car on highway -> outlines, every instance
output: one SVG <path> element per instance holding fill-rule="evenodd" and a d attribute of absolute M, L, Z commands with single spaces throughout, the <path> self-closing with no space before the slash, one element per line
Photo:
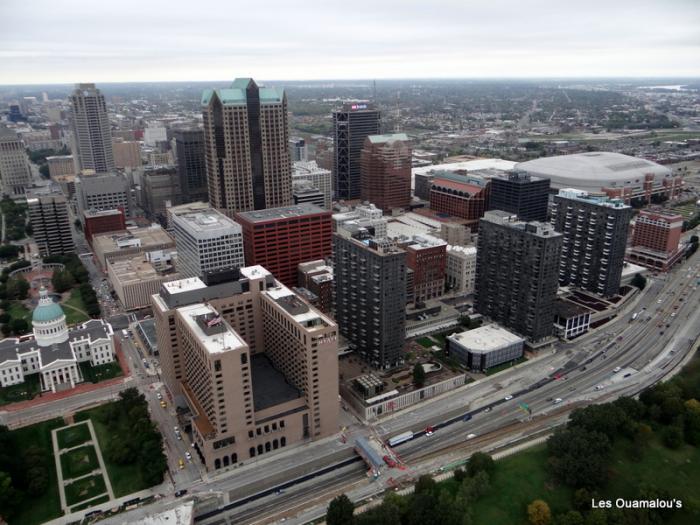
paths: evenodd
<path fill-rule="evenodd" d="M 188 450 L 185 454 L 186 459 L 189 461 L 191 461 L 192 460 L 192 456 L 190 452 Z"/>
<path fill-rule="evenodd" d="M 491 411 L 492 411 L 492 407 L 488 407 L 484 409 L 484 412 L 487 413 Z"/>
<path fill-rule="evenodd" d="M 182 440 L 182 436 L 180 431 L 178 430 L 179 431 L 175 431 L 176 438 L 179 440 Z"/>
<path fill-rule="evenodd" d="M 175 497 L 180 497 L 188 493 L 188 490 L 186 489 L 181 489 L 183 490 L 179 490 L 174 493 Z"/>
<path fill-rule="evenodd" d="M 163 400 L 160 401 L 160 406 L 165 409 L 167 405 L 165 401 Z"/>
<path fill-rule="evenodd" d="M 556 398 L 555 400 L 554 398 L 553 404 L 555 404 L 555 405 L 560 403 L 564 400 L 561 398 Z"/>
<path fill-rule="evenodd" d="M 179 458 L 178 463 L 179 469 L 183 469 L 185 468 L 185 464 L 183 459 L 181 458 Z"/>
<path fill-rule="evenodd" d="M 158 400 L 162 400 L 163 398 L 162 394 L 159 392 L 157 392 L 156 396 Z"/>
<path fill-rule="evenodd" d="M 433 435 L 435 430 L 432 426 L 428 426 L 425 431 L 425 435 L 428 437 L 432 436 Z"/>
<path fill-rule="evenodd" d="M 466 414 L 463 419 L 464 422 L 470 421 L 472 419 L 472 415 L 470 414 Z"/>
<path fill-rule="evenodd" d="M 506 401 L 512 400 L 513 398 L 513 396 L 509 394 L 510 395 L 505 396 L 504 399 Z"/>
<path fill-rule="evenodd" d="M 604 389 L 604 385 L 597 385 L 595 388 L 595 390 L 599 390 L 597 391 Z"/>
<path fill-rule="evenodd" d="M 613 369 L 613 373 L 617 373 L 621 371 L 621 367 L 618 366 Z"/>
<path fill-rule="evenodd" d="M 471 433 L 467 435 L 466 439 L 469 440 L 473 439 L 477 437 L 477 435 L 473 433 Z"/>

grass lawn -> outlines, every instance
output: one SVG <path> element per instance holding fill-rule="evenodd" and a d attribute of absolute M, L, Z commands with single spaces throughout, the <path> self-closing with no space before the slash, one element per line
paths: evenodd
<path fill-rule="evenodd" d="M 425 348 L 430 348 L 436 344 L 434 341 L 427 337 L 423 337 L 421 338 L 416 340 L 416 342 Z"/>
<path fill-rule="evenodd" d="M 123 375 L 122 374 L 122 370 L 117 361 L 111 363 L 107 363 L 102 365 L 92 366 L 87 362 L 79 363 L 80 368 L 84 379 L 90 382 L 95 383 Z"/>
<path fill-rule="evenodd" d="M 31 321 L 31 311 L 24 306 L 20 301 L 12 301 L 7 313 L 9 313 L 12 319 L 23 319 L 30 323 Z"/>
<path fill-rule="evenodd" d="M 472 506 L 475 525 L 510 525 L 525 524 L 527 520 L 526 507 L 535 499 L 543 499 L 549 504 L 553 515 L 569 510 L 573 491 L 569 488 L 552 483 L 545 470 L 547 455 L 545 446 L 538 446 L 496 462 L 496 468 L 491 478 L 491 488 L 487 495 L 481 498 Z"/>
<path fill-rule="evenodd" d="M 101 475 L 96 475 L 76 481 L 65 486 L 66 500 L 67 505 L 73 505 L 97 496 L 106 492 L 106 487 L 103 479 Z"/>
<path fill-rule="evenodd" d="M 21 401 L 33 399 L 40 391 L 39 374 L 32 374 L 25 377 L 25 382 L 23 383 L 6 387 L 0 388 L 0 406 Z"/>
<path fill-rule="evenodd" d="M 75 447 L 76 446 L 90 440 L 91 436 L 87 424 L 80 424 L 59 431 L 57 434 L 57 440 L 60 449 Z"/>
<path fill-rule="evenodd" d="M 62 515 L 57 482 L 57 477 L 51 439 L 51 430 L 64 426 L 63 420 L 58 418 L 52 420 L 21 428 L 14 431 L 18 437 L 19 450 L 15 451 L 18 455 L 22 455 L 29 447 L 36 446 L 41 448 L 45 451 L 48 458 L 47 465 L 48 474 L 50 482 L 47 491 L 43 494 L 33 499 L 25 498 L 19 506 L 19 510 L 10 522 L 25 525 L 38 525 L 56 518 Z"/>
<path fill-rule="evenodd" d="M 72 479 L 82 476 L 91 472 L 99 467 L 95 449 L 93 445 L 87 445 L 62 454 L 60 458 L 63 477 L 65 480 Z"/>
<path fill-rule="evenodd" d="M 63 308 L 66 318 L 67 325 L 86 322 L 85 321 L 89 320 L 89 316 L 73 309 L 74 308 Z M 84 304 L 80 293 L 78 289 L 74 288 L 71 292 L 70 297 L 62 303 L 62 304 L 74 307 L 85 312 L 86 308 Z"/>
<path fill-rule="evenodd" d="M 95 499 L 75 506 L 71 508 L 71 512 L 75 512 L 104 503 L 109 501 L 109 497 L 110 496 L 106 495 Z"/>
<path fill-rule="evenodd" d="M 107 427 L 98 420 L 95 416 L 103 410 L 105 405 L 80 412 L 75 417 L 76 422 L 88 419 L 92 420 L 108 473 L 116 498 L 148 488 L 148 485 L 143 482 L 138 464 L 121 465 L 110 462 L 105 455 L 108 445 L 113 437 Z"/>

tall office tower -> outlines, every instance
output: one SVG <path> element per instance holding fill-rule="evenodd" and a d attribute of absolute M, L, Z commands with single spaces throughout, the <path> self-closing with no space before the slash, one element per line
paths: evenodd
<path fill-rule="evenodd" d="M 1 125 L 0 126 L 0 194 L 14 198 L 23 197 L 25 193 L 26 188 L 31 185 L 31 174 L 25 148 L 19 136 L 14 132 Z"/>
<path fill-rule="evenodd" d="M 34 239 L 39 249 L 40 256 L 72 254 L 76 251 L 72 235 L 66 197 L 59 193 L 49 193 L 29 195 L 27 199 L 29 219 L 32 226 Z"/>
<path fill-rule="evenodd" d="M 319 167 L 315 161 L 310 161 L 306 162 L 293 162 L 292 179 L 293 183 L 297 181 L 308 181 L 316 188 L 322 192 L 324 196 L 324 200 L 323 207 L 329 211 L 332 207 L 332 175 L 330 170 Z"/>
<path fill-rule="evenodd" d="M 534 342 L 552 335 L 555 312 L 555 303 L 558 286 L 558 270 L 563 241 L 563 236 L 546 223 L 518 221 L 516 215 L 497 210 L 486 212 L 479 225 L 475 287 L 475 308 L 477 312 L 494 320 Z"/>
<path fill-rule="evenodd" d="M 143 169 L 141 176 L 141 206 L 150 218 L 157 219 L 165 217 L 165 210 L 169 206 L 182 204 L 184 192 L 180 185 L 180 178 L 177 169 L 173 166 L 162 166 L 154 167 L 148 166 Z"/>
<path fill-rule="evenodd" d="M 177 130 L 173 132 L 177 162 L 177 168 L 183 195 L 183 202 L 208 201 L 206 164 L 203 130 L 192 130 Z"/>
<path fill-rule="evenodd" d="M 293 162 L 304 162 L 308 161 L 307 145 L 303 138 L 294 137 L 289 140 L 289 144 L 290 156 Z"/>
<path fill-rule="evenodd" d="M 74 145 L 73 153 L 76 158 L 78 170 L 89 169 L 93 170 L 97 173 L 109 172 L 115 168 L 110 124 L 104 97 L 94 84 L 77 84 L 71 96 L 71 118 Z"/>
<path fill-rule="evenodd" d="M 516 214 L 522 221 L 539 221 L 543 222 L 547 220 L 548 197 L 550 186 L 550 179 L 532 176 L 526 172 L 514 170 L 506 173 L 503 177 L 492 177 L 491 182 L 489 208 L 505 211 Z"/>
<path fill-rule="evenodd" d="M 683 224 L 683 215 L 669 212 L 662 209 L 650 209 L 640 211 L 634 223 L 633 235 L 630 249 L 627 255 L 628 260 L 653 270 L 666 271 L 683 258 L 684 250 L 679 245 Z"/>
<path fill-rule="evenodd" d="M 385 239 L 367 238 L 367 231 L 353 224 L 345 223 L 333 236 L 333 256 L 335 287 L 335 304 L 336 318 L 340 331 L 351 343 L 363 359 L 371 366 L 377 368 L 392 368 L 404 362 L 402 352 L 405 339 L 405 316 L 407 284 L 406 252 L 398 247 L 396 242 Z"/>
<path fill-rule="evenodd" d="M 131 190 L 125 177 L 119 174 L 106 174 L 98 175 L 82 174 L 76 177 L 75 183 L 78 208 L 81 216 L 86 211 L 94 211 L 122 209 L 126 217 L 131 216 L 132 206 Z"/>
<path fill-rule="evenodd" d="M 447 244 L 444 240 L 428 235 L 415 235 L 412 240 L 404 247 L 407 253 L 406 266 L 413 271 L 413 279 L 414 301 L 418 302 L 433 299 L 442 295 L 445 290 Z"/>
<path fill-rule="evenodd" d="M 240 268 L 244 266 L 244 252 L 241 226 L 215 209 L 185 213 L 172 213 L 172 222 L 178 255 L 176 267 L 179 273 L 185 277 L 198 277 L 213 271 L 235 268 Z"/>
<path fill-rule="evenodd" d="M 333 168 L 335 198 L 339 200 L 346 200 L 359 199 L 361 194 L 361 169 L 360 165 L 361 153 L 366 138 L 370 135 L 380 135 L 380 112 L 371 104 L 364 102 L 345 103 L 342 108 L 333 113 L 334 127 L 334 170 Z"/>
<path fill-rule="evenodd" d="M 412 156 L 410 143 L 406 134 L 371 135 L 366 138 L 364 146 L 361 152 L 361 200 L 373 203 L 385 212 L 389 212 L 393 209 L 405 209 L 410 206 L 411 198 L 411 178 Z"/>
<path fill-rule="evenodd" d="M 212 206 L 231 216 L 236 212 L 272 208 L 290 205 L 292 201 L 291 164 L 288 147 L 289 133 L 286 93 L 281 89 L 260 87 L 250 78 L 237 78 L 228 89 L 205 90 L 202 97 L 206 167 L 207 173 L 209 200 Z"/>
<path fill-rule="evenodd" d="M 285 207 L 237 213 L 234 218 L 242 225 L 246 265 L 262 265 L 280 281 L 289 286 L 297 286 L 298 282 L 297 268 L 300 263 L 327 257 L 332 254 L 332 244 L 331 237 L 332 231 L 331 212 L 310 203 Z"/>
<path fill-rule="evenodd" d="M 332 435 L 338 431 L 338 348 L 337 326 L 332 320 L 307 304 L 259 265 L 224 274 L 207 274 L 207 284 L 197 277 L 163 283 L 159 294 L 153 295 L 152 300 L 158 345 L 164 381 L 178 406 L 187 407 L 183 414 L 192 424 L 193 439 L 209 471 L 234 465 L 303 442 Z"/>
<path fill-rule="evenodd" d="M 632 208 L 619 199 L 611 199 L 606 196 L 594 195 L 575 189 L 562 189 L 554 198 L 552 213 L 552 223 L 557 231 L 562 233 L 564 238 L 562 254 L 559 270 L 559 281 L 561 285 L 572 285 L 598 294 L 605 297 L 613 296 L 619 292 L 629 226 L 633 213 Z"/>

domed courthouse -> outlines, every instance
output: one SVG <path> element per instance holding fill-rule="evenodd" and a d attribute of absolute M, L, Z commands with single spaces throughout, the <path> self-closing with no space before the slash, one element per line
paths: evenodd
<path fill-rule="evenodd" d="M 53 301 L 46 289 L 42 288 L 37 306 L 32 315 L 33 337 L 9 338 L 0 341 L 0 383 L 2 387 L 23 383 L 28 375 L 39 373 L 41 390 L 54 392 L 74 387 L 83 380 L 78 362 L 89 362 L 93 366 L 113 362 L 115 358 L 112 326 L 103 320 L 90 320 L 78 327 L 69 330 L 66 324 L 66 318 L 61 306 Z"/>

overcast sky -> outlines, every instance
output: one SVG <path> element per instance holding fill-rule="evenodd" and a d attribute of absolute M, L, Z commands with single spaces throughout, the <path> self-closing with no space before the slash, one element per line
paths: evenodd
<path fill-rule="evenodd" d="M 243 76 L 267 79 L 437 78 L 482 77 L 691 76 L 700 76 L 700 0 L 349 0 L 345 1 L 273 0 L 0 0 L 0 84 L 191 80 L 220 80 Z"/>

